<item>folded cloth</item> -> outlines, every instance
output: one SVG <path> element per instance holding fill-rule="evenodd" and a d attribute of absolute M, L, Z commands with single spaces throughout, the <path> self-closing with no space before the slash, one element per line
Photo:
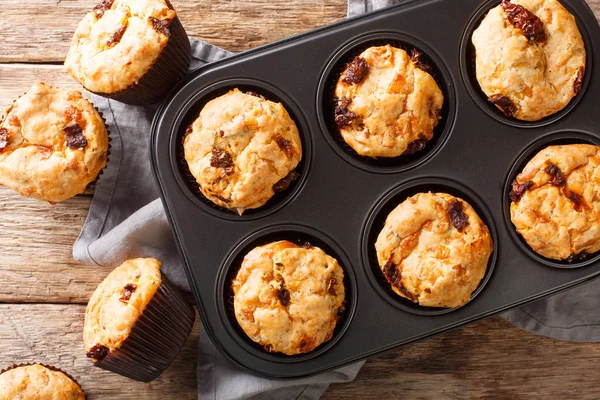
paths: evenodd
<path fill-rule="evenodd" d="M 127 259 L 137 257 L 154 257 L 164 262 L 163 272 L 182 289 L 190 290 L 152 174 L 149 159 L 149 146 L 150 128 L 157 106 L 132 106 L 93 95 L 93 103 L 103 113 L 111 132 L 112 140 L 108 165 L 98 181 L 87 219 L 73 250 L 74 258 L 83 262 L 104 266 L 116 266 Z M 217 351 L 202 328 L 200 334 L 198 364 L 198 399 L 317 399 L 331 382 L 346 382 L 354 379 L 363 363 L 359 363 L 308 379 L 285 381 L 273 381 L 253 376 L 232 365 Z M 584 341 L 600 341 L 600 313 L 595 309 L 600 293 L 600 280 L 578 288 L 506 313 L 502 315 L 513 324 L 533 332 L 565 340 Z M 193 60 L 190 70 L 231 55 L 231 53 L 206 43 L 192 39 Z M 349 0 L 348 7 L 350 17 L 400 2 L 391 0 Z"/>

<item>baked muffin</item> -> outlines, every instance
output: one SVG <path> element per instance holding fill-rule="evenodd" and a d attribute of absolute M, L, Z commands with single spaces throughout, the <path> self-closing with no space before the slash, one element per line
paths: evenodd
<path fill-rule="evenodd" d="M 478 287 L 485 274 L 489 259 L 493 251 L 493 243 L 488 228 L 469 204 L 461 199 L 445 193 L 429 193 L 418 194 L 407 199 L 389 214 L 375 244 L 378 262 L 383 274 L 397 294 L 422 306 L 452 308 L 461 306 L 469 302 L 472 294 Z"/>
<path fill-rule="evenodd" d="M 239 324 L 248 337 L 269 352 L 278 352 L 288 355 L 293 355 L 311 352 L 321 344 L 331 339 L 339 317 L 343 311 L 345 298 L 344 273 L 337 261 L 319 248 L 306 244 L 302 247 L 288 241 L 278 241 L 254 249 L 246 255 L 233 282 L 235 316 Z"/>
<path fill-rule="evenodd" d="M 237 88 L 205 104 L 198 117 L 188 129 L 184 142 L 184 152 L 190 171 L 197 181 L 204 196 L 217 205 L 235 211 L 241 215 L 245 210 L 262 207 L 276 192 L 285 191 L 293 180 L 299 176 L 295 170 L 302 157 L 302 146 L 297 127 L 282 104 L 269 101 L 253 92 L 243 93 Z"/>
<path fill-rule="evenodd" d="M 517 231 L 534 251 L 544 257 L 557 260 L 579 261 L 600 250 L 600 200 L 597 195 L 600 189 L 600 146 L 584 144 L 573 144 L 547 147 L 532 158 L 513 183 L 510 195 L 511 201 L 511 219 Z"/>
<path fill-rule="evenodd" d="M 139 381 L 149 382 L 162 374 L 175 358 L 185 343 L 194 324 L 195 312 L 192 306 L 188 304 L 177 289 L 160 272 L 160 262 L 150 258 L 127 261 L 110 273 L 94 292 L 86 308 L 83 338 L 88 357 L 99 367 Z"/>
<path fill-rule="evenodd" d="M 507 116 L 526 121 L 536 121 L 562 110 L 581 89 L 586 65 L 586 52 L 583 40 L 574 18 L 557 0 L 504 0 L 500 5 L 490 10 L 472 36 L 472 42 L 476 51 L 476 75 L 481 88 L 491 102 L 497 106 Z"/>
<path fill-rule="evenodd" d="M 85 400 L 86 396 L 80 386 L 64 373 L 56 368 L 35 364 L 29 365 L 16 366 L 0 372 L 0 400 L 11 400 L 15 399 L 34 400 Z"/>
<path fill-rule="evenodd" d="M 65 63 L 67 71 L 88 90 L 97 94 L 131 104 L 149 104 L 161 101 L 175 83 L 186 74 L 191 60 L 191 50 L 189 40 L 173 8 L 168 0 L 104 0 L 80 21 L 74 35 Z"/>
<path fill-rule="evenodd" d="M 79 91 L 70 91 L 58 89 L 39 82 L 34 84 L 30 90 L 6 108 L 0 119 L 0 183 L 16 191 L 21 195 L 54 203 L 66 200 L 84 191 L 90 182 L 95 180 L 106 164 L 109 141 L 108 132 L 101 116 L 91 103 L 86 100 Z"/>
<path fill-rule="evenodd" d="M 439 122 L 444 99 L 443 94 L 430 72 L 430 67 L 421 60 L 422 54 L 416 50 L 412 50 L 410 57 L 404 50 L 387 45 L 378 47 L 370 47 L 349 63 L 337 83 L 335 90 L 335 121 L 344 140 L 350 146 L 361 156 L 378 157 L 395 157 L 405 154 L 413 154 L 424 149 L 428 141 L 433 137 L 435 128 Z"/>

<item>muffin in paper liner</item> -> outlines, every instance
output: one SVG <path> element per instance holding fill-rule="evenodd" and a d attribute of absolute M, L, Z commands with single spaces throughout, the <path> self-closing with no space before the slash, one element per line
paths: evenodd
<path fill-rule="evenodd" d="M 69 73 L 89 91 L 97 95 L 132 105 L 145 105 L 154 104 L 162 101 L 170 90 L 187 74 L 191 59 L 191 46 L 187 35 L 177 15 L 170 23 L 167 28 L 169 32 L 167 43 L 145 73 L 136 81 L 124 89 L 115 92 L 94 90 L 77 76 L 78 71 L 74 71 L 76 61 L 70 60 L 70 53 L 67 57 L 65 64 Z M 175 10 L 168 0 L 165 3 L 170 10 Z M 95 13 L 98 8 L 104 4 L 104 2 L 97 6 L 91 14 Z M 112 1 L 108 4 L 113 6 Z"/>
<path fill-rule="evenodd" d="M 195 320 L 195 311 L 175 286 L 161 273 L 159 286 L 154 293 L 140 282 L 140 290 L 145 290 L 150 293 L 146 298 L 147 303 L 137 318 L 129 318 L 128 313 L 115 310 L 115 318 L 126 316 L 112 324 L 101 318 L 114 315 L 102 311 L 102 308 L 126 307 L 116 303 L 114 296 L 123 295 L 118 301 L 122 302 L 129 284 L 125 284 L 122 291 L 114 292 L 114 288 L 123 287 L 122 271 L 137 263 L 149 264 L 152 269 L 159 262 L 152 259 L 129 260 L 110 274 L 96 291 L 102 291 L 113 298 L 103 301 L 102 307 L 95 311 L 92 304 L 99 296 L 95 292 L 86 311 L 86 321 L 84 329 L 84 339 L 88 357 L 92 359 L 95 366 L 138 381 L 149 382 L 159 377 L 168 367 L 177 356 L 190 334 Z M 115 326 L 121 327 L 132 325 L 129 332 L 124 331 L 106 335 L 102 333 L 87 335 L 94 330 L 94 320 L 88 316 L 92 313 L 99 313 L 103 331 L 107 325 L 109 330 Z M 90 343 L 91 335 L 97 339 L 103 337 L 104 343 Z M 135 276 L 144 276 L 144 272 L 134 272 Z M 136 285 L 132 285 L 134 290 L 129 295 L 136 292 Z M 111 280 L 117 284 L 111 286 Z"/>
<path fill-rule="evenodd" d="M 34 198 L 38 200 L 45 201 L 53 205 L 68 200 L 85 191 L 87 187 L 96 182 L 108 164 L 112 139 L 110 131 L 102 112 L 88 99 L 78 90 L 68 90 L 55 87 L 42 82 L 35 82 L 30 90 L 10 103 L 0 114 L 0 157 L 4 148 L 10 146 L 12 138 L 9 135 L 11 127 L 11 120 L 16 119 L 17 123 L 16 125 L 20 130 L 22 120 L 19 120 L 17 116 L 10 114 L 18 101 L 25 96 L 31 94 L 33 97 L 38 91 L 42 91 L 41 95 L 45 94 L 48 96 L 54 95 L 58 97 L 53 100 L 53 105 L 64 101 L 58 95 L 62 92 L 67 94 L 69 103 L 65 103 L 65 112 L 80 100 L 73 96 L 73 93 L 77 93 L 85 103 L 87 103 L 95 110 L 99 117 L 106 132 L 106 139 L 100 137 L 96 135 L 93 136 L 94 141 L 99 140 L 102 142 L 106 141 L 106 149 L 104 152 L 104 164 L 98 171 L 93 179 L 84 178 L 87 183 L 82 189 L 69 191 L 69 196 L 64 195 L 59 199 L 44 198 L 43 194 L 35 192 L 31 194 L 24 193 L 27 189 L 26 185 L 16 187 L 16 182 L 13 178 L 15 185 L 10 184 L 11 177 L 5 177 L 9 183 L 4 185 L 14 190 L 21 195 Z M 53 185 L 57 187 L 67 187 L 71 184 L 78 184 L 77 180 L 65 181 L 65 176 L 61 171 L 60 164 L 53 169 L 46 166 L 42 167 L 45 174 L 39 179 L 46 184 L 50 181 L 49 187 Z M 44 110 L 40 110 L 40 105 L 33 102 L 27 106 L 34 107 L 27 113 L 34 116 L 30 118 L 39 120 L 42 116 L 45 121 L 49 115 L 41 115 Z M 52 148 L 37 143 L 36 148 L 47 148 L 50 159 L 55 151 L 55 142 Z M 46 140 L 40 132 L 36 131 L 30 133 L 36 138 L 42 140 Z M 84 159 L 77 162 L 77 164 L 84 164 L 90 162 L 84 154 Z M 8 171 L 15 171 L 9 166 L 5 167 L 6 171 L 2 172 L 0 167 L 0 174 L 4 174 Z M 33 120 L 29 125 L 39 125 L 39 121 Z M 16 163 L 13 167 L 22 169 L 20 163 Z M 75 107 L 77 112 L 85 111 L 89 111 Z M 90 139 L 89 134 L 84 136 L 85 140 Z M 42 190 L 40 182 L 35 186 Z M 34 180 L 32 176 L 27 176 L 24 178 Z M 48 197 L 52 196 L 47 192 Z M 86 120 L 86 125 L 90 122 Z M 101 144 L 102 149 L 105 144 Z M 61 152 L 59 148 L 56 152 Z M 102 163 L 102 159 L 98 162 Z"/>
<path fill-rule="evenodd" d="M 68 373 L 61 369 L 53 366 L 41 363 L 33 362 L 35 363 L 26 363 L 14 364 L 11 366 L 4 369 L 0 370 L 0 384 L 2 383 L 2 375 L 10 371 L 20 368 L 36 366 L 42 367 L 48 370 L 53 372 L 57 372 L 65 376 L 69 380 L 63 380 L 63 384 L 66 381 L 67 384 L 72 383 L 75 385 L 75 390 L 71 392 L 73 400 L 84 400 L 88 398 L 78 381 L 72 376 Z M 7 391 L 10 390 L 10 387 L 5 385 L 0 385 L 0 395 L 0 399 L 3 399 L 3 391 Z M 24 390 L 29 386 L 23 387 L 18 388 L 22 391 Z M 56 389 L 53 394 L 51 395 L 56 395 Z M 17 394 L 23 394 L 22 392 Z M 28 396 L 23 398 L 29 398 Z M 37 394 L 39 395 L 39 391 Z"/>

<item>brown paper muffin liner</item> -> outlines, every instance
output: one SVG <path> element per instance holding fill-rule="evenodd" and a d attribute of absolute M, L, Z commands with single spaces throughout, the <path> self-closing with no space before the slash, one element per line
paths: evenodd
<path fill-rule="evenodd" d="M 175 85 L 178 81 L 186 75 L 191 61 L 191 46 L 187 35 L 178 17 L 176 17 L 169 26 L 170 33 L 171 33 L 166 46 L 150 68 L 138 82 L 121 91 L 114 93 L 109 93 L 91 92 L 97 95 L 129 104 L 136 105 L 147 105 L 160 102 Z M 167 1 L 169 8 L 174 9 L 168 1 Z"/>
<path fill-rule="evenodd" d="M 138 381 L 149 382 L 159 377 L 169 366 L 181 350 L 190 334 L 195 320 L 195 312 L 193 307 L 187 302 L 177 288 L 162 275 L 162 283 L 156 293 L 145 309 L 121 347 L 113 351 L 102 360 L 93 364 L 98 367 Z"/>
<path fill-rule="evenodd" d="M 84 394 L 84 398 L 87 399 L 87 395 L 77 380 L 73 376 L 61 369 L 47 364 L 34 362 L 35 363 L 26 363 L 14 364 L 11 366 L 4 369 L 0 370 L 0 375 L 4 374 L 4 373 L 17 368 L 29 366 L 38 365 L 42 366 L 52 371 L 59 372 L 63 374 L 76 384 L 81 389 Z"/>

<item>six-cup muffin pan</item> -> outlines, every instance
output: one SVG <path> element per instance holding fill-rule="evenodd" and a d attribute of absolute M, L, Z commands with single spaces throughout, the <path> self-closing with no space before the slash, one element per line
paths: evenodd
<path fill-rule="evenodd" d="M 198 69 L 173 91 L 155 117 L 151 143 L 152 163 L 162 197 L 206 330 L 217 347 L 228 359 L 256 374 L 272 378 L 298 378 L 329 370 L 496 314 L 503 311 L 586 282 L 600 275 L 600 254 L 577 263 L 556 262 L 536 255 L 515 232 L 510 220 L 508 194 L 512 180 L 533 155 L 548 144 L 585 143 L 600 144 L 600 103 L 593 95 L 600 92 L 600 77 L 594 70 L 600 51 L 600 28 L 592 11 L 583 0 L 560 0 L 576 18 L 588 55 L 583 89 L 564 110 L 541 121 L 529 123 L 507 118 L 486 100 L 475 79 L 471 34 L 488 10 L 499 4 L 499 0 L 415 0 L 265 46 Z M 189 124 L 196 118 L 205 103 L 235 88 L 257 92 L 270 100 L 282 103 L 298 125 L 305 153 L 298 169 L 300 178 L 260 209 L 245 212 L 242 216 L 216 206 L 202 196 L 183 159 L 182 139 Z M 484 279 L 468 304 L 456 309 L 423 308 L 394 294 L 380 272 L 373 245 L 388 213 L 408 196 L 425 191 L 445 191 L 469 202 L 489 227 L 495 247 Z M 338 260 L 344 269 L 347 303 L 332 340 L 308 354 L 293 356 L 269 353 L 249 340 L 236 323 L 232 308 L 231 282 L 245 254 L 256 246 L 283 239 L 319 246 Z M 388 160 L 359 157 L 343 142 L 333 120 L 333 88 L 346 63 L 369 46 L 389 43 L 408 50 L 415 48 L 422 52 L 446 98 L 441 121 L 431 142 L 418 154 Z"/>

